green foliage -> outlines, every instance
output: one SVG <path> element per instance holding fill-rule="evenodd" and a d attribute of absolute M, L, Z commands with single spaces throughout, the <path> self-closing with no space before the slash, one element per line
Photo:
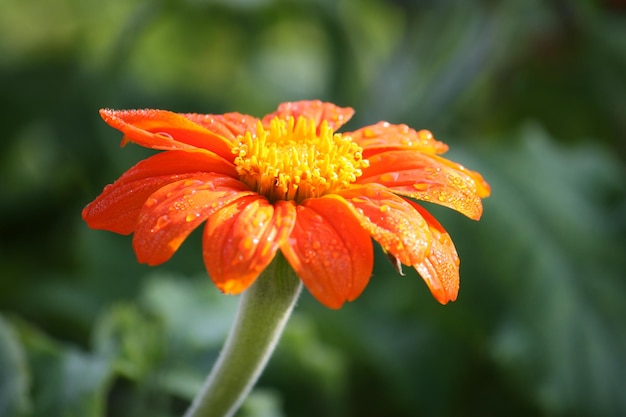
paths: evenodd
<path fill-rule="evenodd" d="M 5 0 L 0 5 L 0 121 L 3 127 L 0 175 L 0 416 L 181 416 L 215 360 L 232 320 L 237 299 L 220 294 L 203 272 L 199 233 L 194 233 L 168 264 L 152 269 L 136 263 L 129 238 L 87 229 L 80 219 L 81 208 L 131 165 L 151 152 L 132 146 L 119 150 L 120 135 L 98 120 L 97 109 L 154 107 L 186 112 L 238 111 L 261 116 L 282 101 L 317 97 L 356 108 L 357 114 L 347 129 L 383 120 L 429 129 L 451 146 L 450 158 L 484 174 L 494 190 L 479 224 L 439 207 L 429 206 L 453 237 L 461 259 L 462 290 L 456 303 L 439 307 L 413 270 L 399 278 L 380 252 L 371 283 L 360 298 L 339 311 L 326 310 L 305 293 L 268 368 L 237 417 L 286 416 L 607 416 L 626 415 L 626 362 L 625 289 L 626 251 L 626 123 L 626 10 L 616 1 L 359 1 L 177 1 Z"/>
<path fill-rule="evenodd" d="M 625 376 L 620 370 L 626 365 L 622 352 L 626 350 L 626 330 L 623 323 L 615 318 L 626 316 L 626 308 L 620 299 L 626 290 L 623 272 L 626 268 L 626 244 L 618 239 L 623 232 L 616 228 L 616 209 L 622 209 L 606 202 L 616 195 L 624 196 L 626 192 L 622 169 L 615 158 L 593 145 L 568 149 L 558 145 L 535 126 L 523 131 L 521 144 L 513 148 L 485 154 L 491 161 L 486 164 L 494 177 L 493 186 L 500 188 L 507 194 L 493 200 L 493 214 L 485 231 L 491 236 L 480 234 L 483 253 L 504 254 L 493 258 L 487 273 L 491 281 L 503 286 L 499 298 L 507 303 L 507 311 L 497 319 L 491 339 L 491 353 L 499 365 L 516 378 L 520 387 L 533 385 L 529 392 L 543 408 L 556 415 L 618 415 L 626 411 L 626 401 L 621 394 Z M 505 231 L 509 239 L 498 238 L 492 231 Z"/>
<path fill-rule="evenodd" d="M 92 417 L 103 416 L 111 365 L 105 359 L 83 352 L 70 346 L 63 345 L 21 320 L 15 319 L 3 324 L 3 352 L 13 351 L 13 355 L 5 354 L 2 378 L 6 382 L 1 385 L 0 398 L 6 398 L 2 405 L 3 415 L 16 416 L 36 416 L 40 415 L 69 417 L 76 416 Z"/>
<path fill-rule="evenodd" d="M 0 373 L 0 415 L 21 416 L 27 412 L 29 405 L 28 391 L 29 379 L 24 351 L 18 341 L 14 331 L 4 318 L 0 317 L 0 369 L 2 369 L 2 373 Z"/>

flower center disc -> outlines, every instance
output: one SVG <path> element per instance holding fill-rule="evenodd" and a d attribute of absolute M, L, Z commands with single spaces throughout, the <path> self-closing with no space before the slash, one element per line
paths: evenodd
<path fill-rule="evenodd" d="M 233 153 L 237 155 L 234 161 L 241 180 L 253 190 L 267 197 L 269 201 L 286 200 L 293 200 L 300 202 L 308 198 L 317 197 L 346 187 L 362 175 L 362 168 L 369 166 L 368 161 L 362 158 L 362 149 L 349 137 L 333 132 L 324 120 L 317 131 L 315 120 L 299 117 L 296 122 L 292 116 L 286 119 L 275 118 L 271 120 L 267 130 L 260 121 L 255 132 L 249 132 L 238 138 L 240 142 L 233 147 Z"/>

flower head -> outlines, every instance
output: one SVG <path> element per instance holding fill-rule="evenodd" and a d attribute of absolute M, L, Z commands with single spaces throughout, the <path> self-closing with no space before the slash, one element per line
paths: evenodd
<path fill-rule="evenodd" d="M 482 214 L 482 199 L 490 194 L 489 186 L 479 174 L 441 157 L 448 146 L 434 139 L 430 132 L 382 122 L 350 132 L 336 132 L 353 114 L 353 110 L 318 101 L 281 103 L 277 111 L 260 119 L 237 113 L 218 115 L 179 114 L 161 110 L 100 111 L 101 115 L 108 124 L 124 133 L 123 144 L 130 142 L 162 151 L 133 166 L 82 211 L 82 216 L 90 227 L 125 234 L 133 233 L 133 246 L 139 262 L 156 265 L 167 261 L 195 228 L 204 222 L 203 257 L 208 273 L 217 287 L 225 293 L 237 294 L 249 287 L 280 250 L 311 294 L 327 307 L 336 308 L 358 297 L 367 285 L 373 268 L 373 238 L 394 261 L 416 269 L 440 303 L 456 300 L 459 283 L 459 259 L 448 233 L 416 200 L 427 201 L 449 207 L 477 220 Z"/>

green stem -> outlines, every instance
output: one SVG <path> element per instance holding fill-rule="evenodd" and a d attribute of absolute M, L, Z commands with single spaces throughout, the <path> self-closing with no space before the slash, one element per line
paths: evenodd
<path fill-rule="evenodd" d="M 202 388 L 184 417 L 222 417 L 233 416 L 257 380 L 274 350 L 298 298 L 302 285 L 290 266 L 279 252 L 274 260 L 259 277 L 254 284 L 241 295 L 239 306 L 233 327 L 218 359 Z"/>

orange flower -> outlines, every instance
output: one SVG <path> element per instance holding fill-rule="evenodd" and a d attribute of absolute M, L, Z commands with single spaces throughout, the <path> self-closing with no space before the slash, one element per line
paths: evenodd
<path fill-rule="evenodd" d="M 281 104 L 277 111 L 260 119 L 237 113 L 218 115 L 182 114 L 159 110 L 100 111 L 105 122 L 124 133 L 122 144 L 129 142 L 164 151 L 141 161 L 126 172 L 83 210 L 82 215 L 90 227 L 125 234 L 134 233 L 133 246 L 139 262 L 156 265 L 167 261 L 191 232 L 204 221 L 203 256 L 208 273 L 217 287 L 225 293 L 237 294 L 249 287 L 280 250 L 311 294 L 327 307 L 336 308 L 357 298 L 367 285 L 373 268 L 372 237 L 394 261 L 414 267 L 425 281 L 435 298 L 443 304 L 456 299 L 459 283 L 459 259 L 448 233 L 426 210 L 411 199 L 428 201 L 450 207 L 477 221 L 482 213 L 481 199 L 490 195 L 489 186 L 480 175 L 437 155 L 447 151 L 446 145 L 434 139 L 430 132 L 382 122 L 350 132 L 335 133 L 353 114 L 353 110 L 318 101 L 301 101 Z"/>

